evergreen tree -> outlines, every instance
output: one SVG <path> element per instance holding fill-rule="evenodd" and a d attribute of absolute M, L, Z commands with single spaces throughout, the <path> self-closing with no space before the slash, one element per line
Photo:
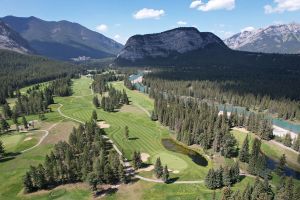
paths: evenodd
<path fill-rule="evenodd" d="M 163 172 L 163 180 L 166 184 L 168 182 L 169 178 L 169 173 L 167 165 L 165 165 Z"/>
<path fill-rule="evenodd" d="M 98 117 L 97 114 L 96 110 L 93 110 L 91 119 L 95 122 L 97 122 Z"/>
<path fill-rule="evenodd" d="M 210 189 L 214 189 L 216 188 L 215 181 L 215 173 L 214 169 L 209 169 L 208 173 L 205 178 L 205 183 L 206 187 Z"/>
<path fill-rule="evenodd" d="M 120 164 L 118 169 L 119 179 L 121 183 L 127 183 L 127 180 L 123 165 L 121 164 Z"/>
<path fill-rule="evenodd" d="M 93 104 L 97 109 L 100 105 L 99 100 L 97 96 L 94 96 L 93 99 Z"/>
<path fill-rule="evenodd" d="M 300 150 L 300 136 L 297 136 L 296 140 L 295 138 L 294 140 L 292 148 L 296 151 L 299 152 Z"/>
<path fill-rule="evenodd" d="M 232 192 L 233 191 L 229 188 L 231 187 L 224 187 L 222 191 L 221 200 L 231 200 Z"/>
<path fill-rule="evenodd" d="M 129 130 L 128 126 L 125 126 L 124 130 L 124 134 L 127 141 L 129 138 Z"/>
<path fill-rule="evenodd" d="M 1 119 L 0 120 L 0 132 L 5 132 L 9 130 L 10 126 L 7 121 L 3 118 Z"/>
<path fill-rule="evenodd" d="M 90 186 L 92 191 L 96 191 L 97 189 L 97 177 L 95 173 L 94 172 L 90 172 L 88 175 L 87 179 L 88 183 Z"/>
<path fill-rule="evenodd" d="M 161 178 L 163 174 L 163 169 L 160 158 L 159 156 L 156 160 L 154 167 L 154 170 L 156 178 Z"/>
<path fill-rule="evenodd" d="M 227 158 L 229 158 L 235 156 L 236 156 L 237 152 L 237 142 L 233 135 L 230 133 L 226 133 L 228 134 L 225 134 L 222 140 L 221 155 L 222 155 Z"/>
<path fill-rule="evenodd" d="M 231 179 L 230 171 L 226 165 L 223 170 L 222 178 L 223 182 L 223 185 L 226 186 L 231 186 L 232 182 L 232 177 Z"/>
<path fill-rule="evenodd" d="M 283 144 L 288 147 L 291 147 L 292 145 L 292 141 L 291 134 L 289 133 L 287 133 L 284 138 L 283 140 Z"/>
<path fill-rule="evenodd" d="M 3 106 L 3 110 L 2 111 L 5 119 L 6 118 L 7 119 L 12 117 L 12 112 L 10 106 L 9 107 L 8 103 L 5 103 Z"/>
<path fill-rule="evenodd" d="M 5 149 L 2 141 L 0 139 L 0 157 L 2 157 L 5 152 Z"/>
<path fill-rule="evenodd" d="M 285 154 L 283 154 L 280 159 L 279 162 L 276 167 L 275 171 L 277 175 L 282 176 L 284 175 L 284 171 L 286 163 L 286 159 Z"/>
<path fill-rule="evenodd" d="M 300 153 L 298 153 L 297 160 L 297 161 L 300 165 Z"/>
<path fill-rule="evenodd" d="M 25 129 L 28 129 L 28 123 L 26 118 L 23 114 L 22 118 L 22 122 Z"/>
<path fill-rule="evenodd" d="M 158 119 L 158 117 L 155 111 L 152 111 L 151 116 L 151 120 L 153 121 L 157 121 Z"/>
<path fill-rule="evenodd" d="M 26 193 L 29 193 L 34 191 L 34 187 L 32 181 L 31 176 L 29 172 L 26 172 L 26 173 L 23 179 L 24 188 Z"/>
<path fill-rule="evenodd" d="M 243 143 L 241 151 L 239 153 L 239 159 L 240 161 L 248 163 L 249 161 L 249 142 L 248 135 L 247 135 Z"/>

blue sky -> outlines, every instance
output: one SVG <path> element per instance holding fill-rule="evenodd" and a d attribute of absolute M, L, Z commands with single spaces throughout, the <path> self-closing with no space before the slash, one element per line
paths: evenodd
<path fill-rule="evenodd" d="M 206 31 L 213 32 L 223 39 L 248 27 L 248 29 L 259 28 L 278 23 L 283 23 L 300 22 L 300 0 L 197 0 L 194 1 L 190 0 L 0 0 L 0 16 L 12 15 L 25 17 L 30 16 L 35 16 L 42 19 L 55 21 L 62 20 L 66 20 L 79 23 L 92 30 L 97 31 L 122 43 L 123 43 L 131 36 L 135 34 L 141 34 L 159 32 L 169 29 L 181 26 L 195 26 L 201 31 Z"/>

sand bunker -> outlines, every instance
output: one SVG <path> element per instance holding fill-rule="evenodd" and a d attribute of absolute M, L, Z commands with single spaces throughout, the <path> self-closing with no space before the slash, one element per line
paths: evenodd
<path fill-rule="evenodd" d="M 32 140 L 32 137 L 28 137 L 23 140 L 26 141 Z"/>
<path fill-rule="evenodd" d="M 102 122 L 98 122 L 97 125 L 101 128 L 103 129 L 111 127 L 110 126 L 110 124 L 108 124 L 104 121 L 100 121 Z"/>
<path fill-rule="evenodd" d="M 141 158 L 143 162 L 147 162 L 149 157 L 150 157 L 150 155 L 146 153 L 141 153 Z"/>
<path fill-rule="evenodd" d="M 149 167 L 139 169 L 138 172 L 145 171 L 152 171 L 154 169 L 154 165 L 152 165 L 148 166 Z"/>
<path fill-rule="evenodd" d="M 176 170 L 175 170 L 171 173 L 178 174 L 179 174 L 180 171 Z"/>

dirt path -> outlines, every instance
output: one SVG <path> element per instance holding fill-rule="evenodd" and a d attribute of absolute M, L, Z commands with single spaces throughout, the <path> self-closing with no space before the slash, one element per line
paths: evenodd
<path fill-rule="evenodd" d="M 46 130 L 37 130 L 34 132 L 41 131 L 46 133 L 42 136 L 42 137 L 37 144 L 29 148 L 22 151 L 20 152 L 23 153 L 24 153 L 33 149 L 39 146 L 49 134 L 49 131 L 59 124 L 62 120 L 60 122 L 56 123 L 51 126 Z"/>

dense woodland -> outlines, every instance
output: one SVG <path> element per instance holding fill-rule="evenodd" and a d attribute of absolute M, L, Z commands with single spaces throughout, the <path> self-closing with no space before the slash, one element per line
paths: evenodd
<path fill-rule="evenodd" d="M 101 101 L 100 103 L 97 96 L 96 98 L 96 95 L 93 99 L 93 103 L 95 107 L 99 107 L 99 106 L 104 110 L 109 112 L 113 112 L 115 109 L 120 108 L 121 105 L 125 104 L 129 105 L 129 100 L 125 90 L 121 91 L 117 90 L 111 85 L 108 84 L 109 81 L 123 80 L 123 78 L 119 79 L 114 73 L 108 73 L 104 74 L 94 76 L 94 81 L 92 85 L 92 90 L 93 88 L 94 92 L 98 93 L 102 96 Z"/>
<path fill-rule="evenodd" d="M 98 184 L 115 184 L 119 182 L 125 182 L 126 180 L 125 172 L 121 163 L 119 154 L 113 149 L 111 144 L 106 141 L 102 136 L 105 132 L 97 126 L 93 119 L 91 122 L 81 125 L 76 130 L 75 127 L 70 135 L 68 143 L 62 141 L 56 144 L 53 150 L 50 154 L 46 156 L 44 164 L 40 164 L 37 166 L 31 166 L 29 170 L 24 177 L 24 186 L 26 192 L 32 192 L 43 189 L 49 189 L 61 184 L 81 182 L 86 181 L 90 184 L 92 190 L 96 190 Z"/>
<path fill-rule="evenodd" d="M 193 98 L 179 98 L 175 96 L 158 94 L 154 96 L 155 101 L 154 106 L 154 110 L 151 116 L 152 120 L 159 120 L 163 125 L 167 126 L 177 134 L 177 140 L 181 141 L 188 145 L 197 144 L 201 145 L 205 149 L 212 149 L 216 152 L 220 152 L 223 156 L 228 157 L 237 156 L 237 142 L 234 137 L 229 131 L 232 126 L 244 127 L 254 132 L 262 138 L 268 140 L 273 137 L 271 125 L 270 121 L 258 114 L 252 114 L 248 116 L 244 114 L 238 114 L 237 111 L 228 116 L 226 109 L 223 114 L 219 114 L 218 108 L 209 105 L 200 101 L 197 101 Z M 150 94 L 151 97 L 154 94 Z"/>
<path fill-rule="evenodd" d="M 237 106 L 241 106 L 260 112 L 267 110 L 271 114 L 278 114 L 278 117 L 291 120 L 300 119 L 300 96 L 300 87 L 296 87 L 300 84 L 299 73 L 300 69 L 296 68 L 290 69 L 274 68 L 264 68 L 260 69 L 254 68 L 238 68 L 235 70 L 230 69 L 213 67 L 207 68 L 202 68 L 175 68 L 160 70 L 145 76 L 144 84 L 152 89 L 148 92 L 151 94 L 166 92 L 175 96 L 192 97 L 211 103 L 230 104 Z"/>
<path fill-rule="evenodd" d="M 0 104 L 4 104 L 7 97 L 14 97 L 14 91 L 20 88 L 25 86 L 48 81 L 56 79 L 60 77 L 64 77 L 75 74 L 80 72 L 80 67 L 78 67 L 69 63 L 54 61 L 47 58 L 36 56 L 32 56 L 20 54 L 8 51 L 0 50 L 0 55 L 1 59 L 0 66 L 0 83 L 1 81 L 0 89 Z"/>

